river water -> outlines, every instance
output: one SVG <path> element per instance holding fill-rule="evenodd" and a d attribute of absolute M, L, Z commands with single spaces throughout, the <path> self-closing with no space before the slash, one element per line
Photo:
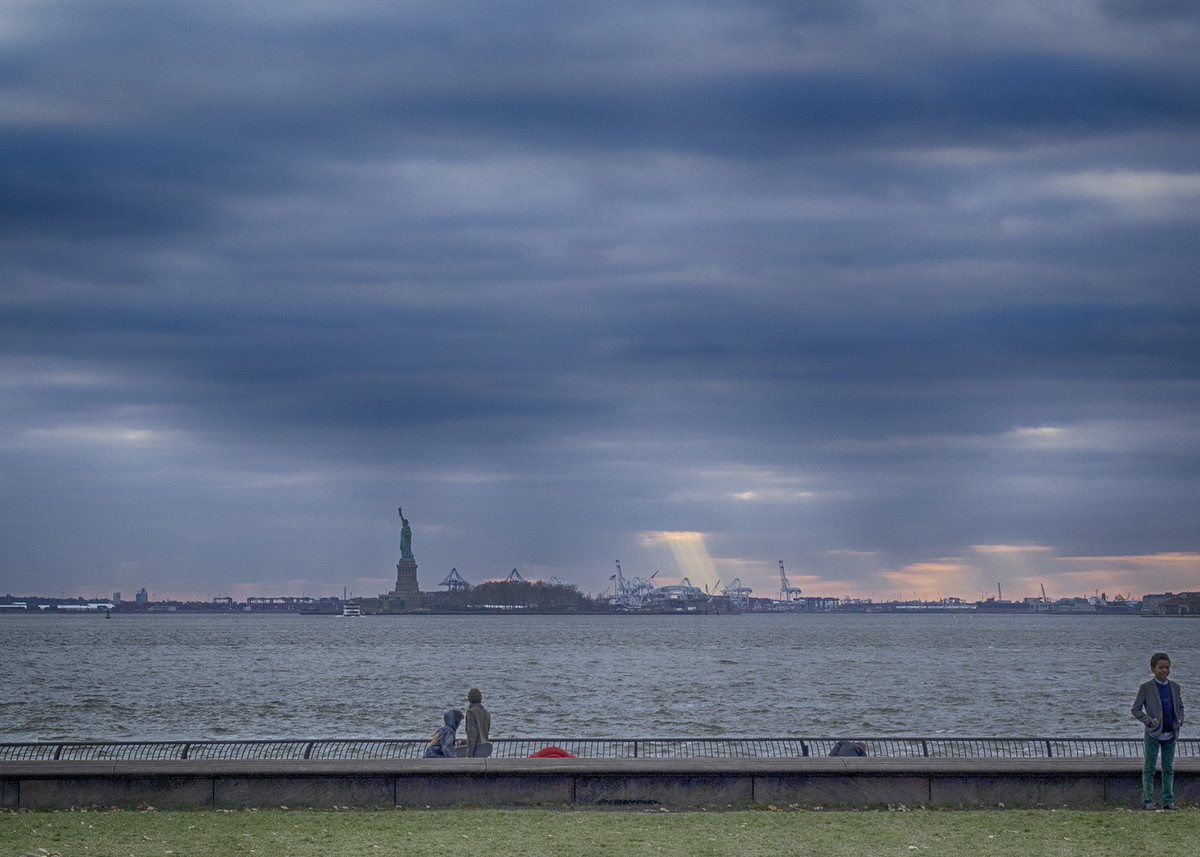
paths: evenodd
<path fill-rule="evenodd" d="M 1142 729 L 1128 714 L 1137 685 L 1149 676 L 1149 654 L 1167 650 L 1188 700 L 1200 665 L 1200 621 L 1117 617 L 931 615 L 519 616 L 402 616 L 353 618 L 287 615 L 0 615 L 0 741 L 429 737 L 447 707 L 465 707 L 468 687 L 480 687 L 493 719 L 493 737 L 785 737 L 790 736 L 1137 737 Z"/>

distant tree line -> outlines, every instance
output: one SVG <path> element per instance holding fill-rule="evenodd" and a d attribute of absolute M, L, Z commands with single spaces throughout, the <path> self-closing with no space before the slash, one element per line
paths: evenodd
<path fill-rule="evenodd" d="M 581 593 L 572 585 L 542 582 L 514 581 L 488 581 L 463 590 L 446 593 L 440 600 L 449 607 L 485 609 L 490 608 L 552 612 L 588 612 L 598 609 L 594 601 Z"/>

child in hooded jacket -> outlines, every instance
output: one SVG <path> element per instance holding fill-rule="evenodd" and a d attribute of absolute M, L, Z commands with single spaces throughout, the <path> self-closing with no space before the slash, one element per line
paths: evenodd
<path fill-rule="evenodd" d="M 458 709 L 451 709 L 444 713 L 444 725 L 437 730 L 424 753 L 424 758 L 433 758 L 440 757 L 457 758 L 456 745 L 456 731 L 463 718 L 463 712 Z"/>

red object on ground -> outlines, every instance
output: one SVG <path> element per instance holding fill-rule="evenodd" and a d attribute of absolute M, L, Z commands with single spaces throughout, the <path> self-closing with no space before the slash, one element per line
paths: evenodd
<path fill-rule="evenodd" d="M 568 752 L 563 748 L 555 746 L 549 746 L 529 755 L 532 758 L 575 758 L 576 756 Z"/>

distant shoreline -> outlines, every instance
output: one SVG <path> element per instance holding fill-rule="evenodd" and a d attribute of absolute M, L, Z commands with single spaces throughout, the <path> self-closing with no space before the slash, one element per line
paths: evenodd
<path fill-rule="evenodd" d="M 1092 618 L 1128 617 L 1178 619 L 1200 619 L 1200 614 L 1172 614 L 1126 611 L 1055 612 L 1049 611 L 997 611 L 966 609 L 908 608 L 881 603 L 870 609 L 851 609 L 815 611 L 799 610 L 701 611 L 633 610 L 560 611 L 517 608 L 438 610 L 424 610 L 366 613 L 352 618 L 427 618 L 473 616 L 614 616 L 637 617 L 672 616 L 680 617 L 763 616 L 784 615 L 818 617 L 875 616 L 1041 616 L 1051 618 L 1083 617 Z M 340 611 L 324 611 L 272 609 L 233 610 L 223 609 L 198 609 L 74 610 L 33 608 L 29 609 L 0 609 L 0 616 L 85 616 L 103 618 L 112 616 L 129 617 L 196 616 L 294 616 L 308 618 L 345 618 Z"/>

